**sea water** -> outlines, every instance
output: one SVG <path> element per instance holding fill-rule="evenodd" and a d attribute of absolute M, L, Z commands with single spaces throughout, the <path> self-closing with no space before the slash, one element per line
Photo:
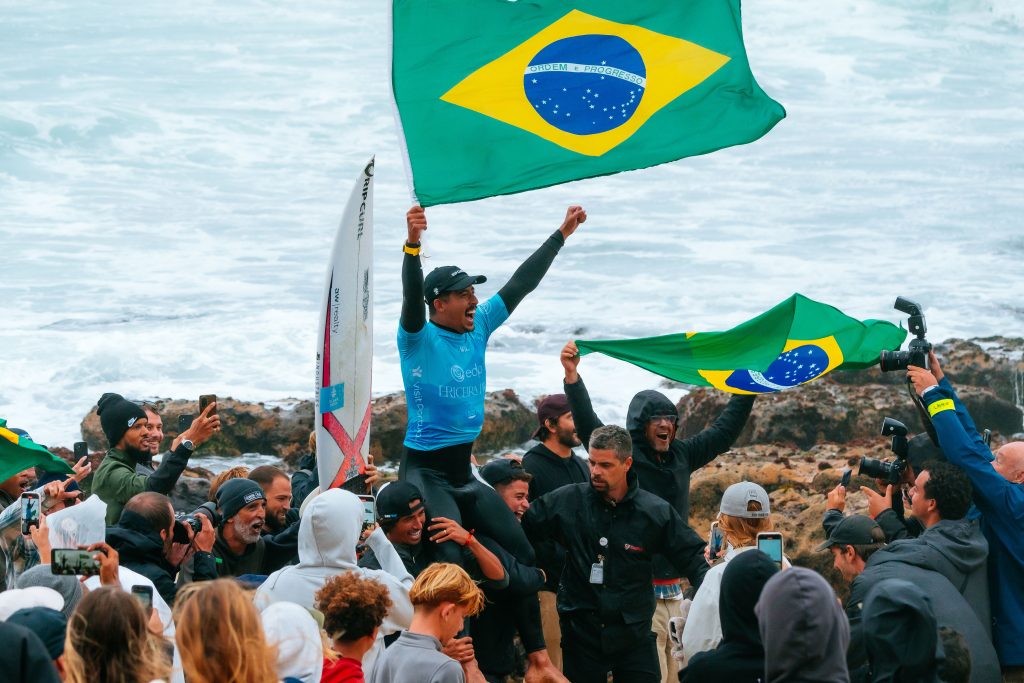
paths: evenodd
<path fill-rule="evenodd" d="M 402 388 L 395 343 L 405 211 L 410 201 L 390 104 L 388 14 L 385 0 L 280 2 L 223 0 L 152 3 L 40 0 L 0 3 L 0 415 L 44 443 L 67 445 L 79 438 L 79 420 L 107 390 L 135 397 L 194 397 L 207 392 L 251 401 L 312 397 L 314 338 L 326 261 L 345 198 L 367 159 L 376 154 L 374 392 L 380 394 Z M 561 389 L 559 350 L 568 339 L 637 337 L 681 331 L 725 329 L 766 310 L 795 291 L 836 306 L 856 317 L 901 320 L 891 303 L 900 294 L 925 304 L 932 338 L 1024 333 L 1024 69 L 1024 8 L 1014 0 L 750 0 L 743 5 L 745 38 L 753 72 L 766 92 L 785 106 L 789 116 L 758 142 L 645 170 L 428 211 L 427 267 L 453 263 L 490 277 L 478 292 L 489 296 L 560 223 L 567 205 L 580 202 L 589 214 L 541 284 L 492 339 L 488 356 L 488 388 L 514 388 L 526 399 Z M 603 419 L 621 422 L 634 391 L 659 385 L 661 379 L 626 364 L 590 355 L 579 366 Z"/>

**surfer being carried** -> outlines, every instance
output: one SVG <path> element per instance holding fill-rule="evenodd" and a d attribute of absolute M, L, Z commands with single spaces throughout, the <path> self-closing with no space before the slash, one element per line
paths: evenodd
<path fill-rule="evenodd" d="M 423 492 L 430 518 L 449 518 L 490 537 L 524 563 L 533 565 L 533 550 L 511 511 L 494 490 L 472 475 L 470 463 L 473 443 L 483 426 L 486 386 L 485 351 L 489 337 L 508 317 L 526 295 L 537 287 L 564 243 L 587 218 L 581 206 L 569 206 L 563 225 L 523 262 L 499 292 L 479 304 L 473 286 L 486 282 L 486 276 L 469 274 L 455 266 L 436 267 L 424 279 L 420 259 L 420 235 L 428 228 L 424 208 L 415 205 L 407 213 L 408 239 L 404 247 L 403 278 L 403 302 L 398 335 L 398 347 L 408 409 L 408 422 L 399 477 L 416 485 Z M 456 544 L 440 543 L 435 548 L 436 560 L 461 563 Z M 424 300 L 429 311 L 429 321 L 424 311 Z"/>

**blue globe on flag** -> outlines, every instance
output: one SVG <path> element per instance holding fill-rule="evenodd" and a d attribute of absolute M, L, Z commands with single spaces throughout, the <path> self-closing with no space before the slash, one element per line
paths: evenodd
<path fill-rule="evenodd" d="M 524 73 L 525 94 L 537 113 L 548 123 L 562 131 L 579 135 L 602 133 L 621 126 L 635 113 L 645 91 L 647 70 L 640 53 L 624 39 L 618 36 L 593 34 L 563 38 L 545 47 L 531 60 Z"/>
<path fill-rule="evenodd" d="M 811 345 L 802 345 L 780 355 L 763 373 L 746 370 L 735 370 L 725 382 L 729 387 L 757 393 L 765 393 L 789 389 L 814 379 L 822 374 L 829 366 L 830 362 L 827 352 L 819 346 Z"/>

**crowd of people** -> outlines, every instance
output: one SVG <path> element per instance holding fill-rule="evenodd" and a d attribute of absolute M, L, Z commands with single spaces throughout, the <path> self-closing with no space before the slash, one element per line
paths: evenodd
<path fill-rule="evenodd" d="M 658 391 L 641 391 L 628 405 L 626 427 L 601 424 L 579 373 L 580 355 L 571 341 L 560 351 L 564 389 L 539 402 L 536 442 L 525 454 L 476 463 L 472 447 L 483 426 L 487 340 L 538 283 L 587 214 L 573 205 L 561 225 L 491 298 L 479 303 L 474 288 L 487 279 L 448 265 L 423 276 L 419 252 L 427 217 L 419 206 L 409 211 L 402 275 L 404 298 L 397 340 L 410 417 L 397 481 L 385 482 L 370 461 L 362 483 L 374 499 L 375 524 L 366 523 L 362 499 L 344 488 L 320 490 L 314 451 L 291 474 L 272 466 L 228 468 L 211 483 L 209 501 L 194 510 L 175 510 L 169 497 L 195 450 L 223 427 L 212 403 L 161 453 L 165 441 L 159 409 L 106 392 L 98 401 L 98 415 L 109 447 L 96 472 L 82 459 L 71 476 L 27 469 L 0 482 L 0 634 L 11 647 L 0 650 L 4 681 L 247 683 L 251 682 L 496 683 L 513 679 L 581 683 L 820 681 L 1024 682 L 1024 442 L 1010 442 L 992 454 L 932 353 L 928 370 L 911 366 L 907 374 L 938 436 L 913 439 L 902 479 L 869 491 L 869 515 L 845 515 L 847 488 L 841 484 L 829 493 L 819 553 L 829 553 L 850 591 L 844 606 L 823 576 L 759 549 L 759 538 L 773 536 L 771 496 L 758 482 L 740 481 L 723 492 L 713 543 L 688 526 L 690 475 L 733 446 L 754 406 L 754 396 L 734 396 L 711 426 L 683 439 L 676 406 Z M 40 520 L 23 527 L 21 495 L 38 494 Z M 67 550 L 85 551 L 73 564 Z"/>

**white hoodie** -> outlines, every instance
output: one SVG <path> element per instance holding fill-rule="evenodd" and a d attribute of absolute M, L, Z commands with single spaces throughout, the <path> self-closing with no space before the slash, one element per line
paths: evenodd
<path fill-rule="evenodd" d="M 349 571 L 357 571 L 367 578 L 375 579 L 388 588 L 392 604 L 378 633 L 376 642 L 363 658 L 363 670 L 369 674 L 378 655 L 383 649 L 383 636 L 409 628 L 414 612 L 408 593 L 414 579 L 407 571 L 399 555 L 380 528 L 375 529 L 366 542 L 374 552 L 384 570 L 375 570 L 358 567 L 355 549 L 362 529 L 363 510 L 361 501 L 352 493 L 338 489 L 332 489 L 322 493 L 310 503 L 301 519 L 298 542 L 299 564 L 273 572 L 257 591 L 256 600 L 259 607 L 278 601 L 292 602 L 310 609 L 314 608 L 314 595 L 330 577 Z"/>

